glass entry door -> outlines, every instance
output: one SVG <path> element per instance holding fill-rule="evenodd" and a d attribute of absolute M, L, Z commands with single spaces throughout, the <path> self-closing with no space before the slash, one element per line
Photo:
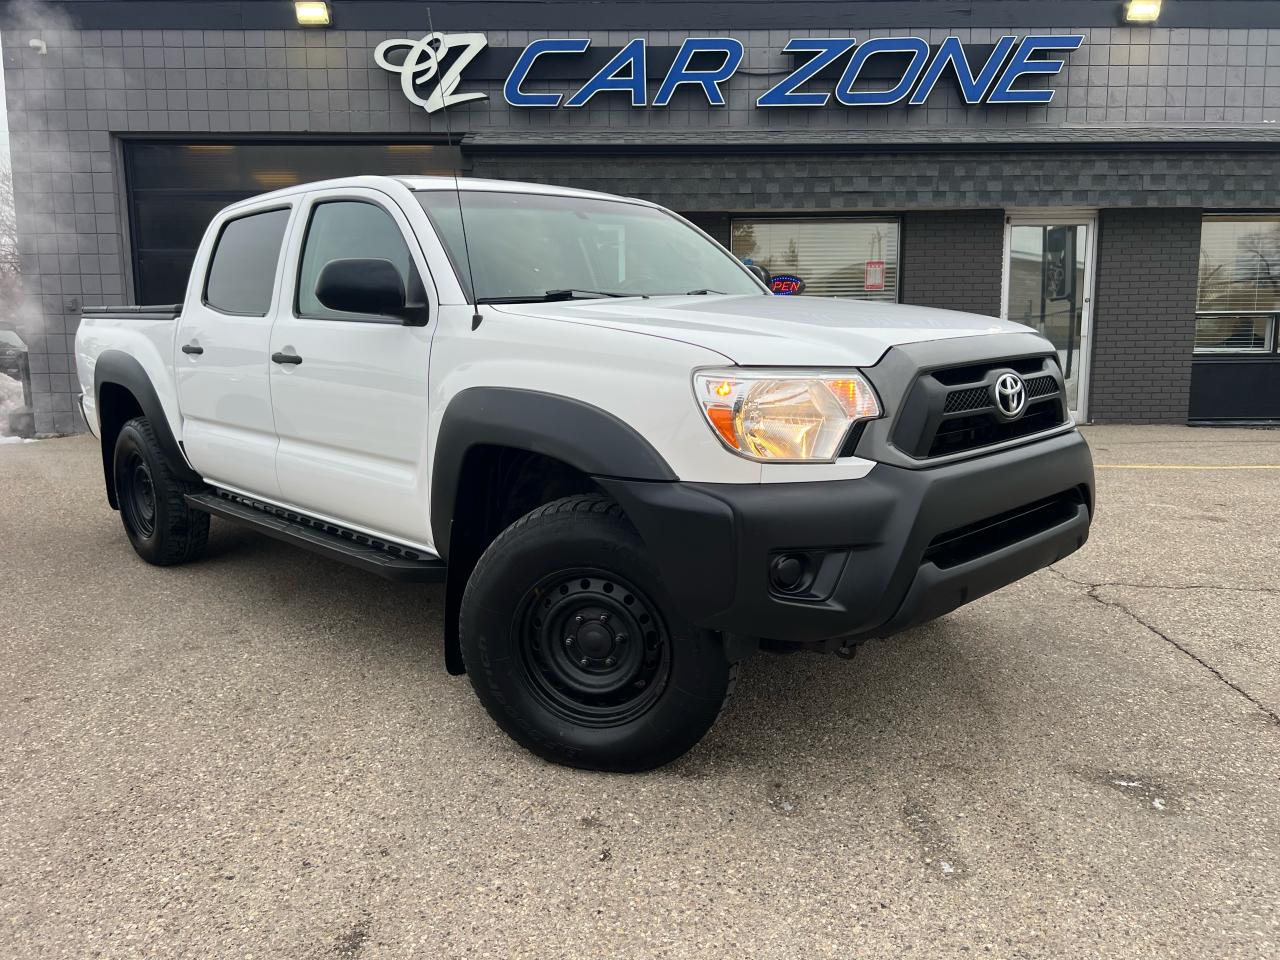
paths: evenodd
<path fill-rule="evenodd" d="M 1031 326 L 1054 344 L 1065 376 L 1069 406 L 1076 419 L 1086 419 L 1087 378 L 1091 313 L 1095 219 L 1092 214 L 1009 215 L 1005 238 L 1003 318 Z"/>

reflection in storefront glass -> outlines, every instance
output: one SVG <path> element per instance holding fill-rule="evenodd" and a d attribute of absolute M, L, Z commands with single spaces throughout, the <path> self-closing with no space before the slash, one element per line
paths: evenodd
<path fill-rule="evenodd" d="M 784 275 L 803 278 L 803 296 L 851 298 L 884 302 L 898 302 L 898 222 L 843 219 L 738 219 L 732 224 L 731 249 L 735 256 L 761 266 L 772 275 Z"/>
<path fill-rule="evenodd" d="M 1034 328 L 1052 342 L 1056 349 L 1065 375 L 1070 409 L 1077 409 L 1080 371 L 1082 367 L 1081 344 L 1087 247 L 1087 224 L 1063 225 L 1015 225 L 1011 231 L 1008 303 L 1008 319 Z"/>

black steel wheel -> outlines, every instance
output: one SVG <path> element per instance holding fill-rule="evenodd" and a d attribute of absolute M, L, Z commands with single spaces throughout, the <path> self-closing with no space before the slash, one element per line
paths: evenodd
<path fill-rule="evenodd" d="M 146 539 L 155 535 L 156 501 L 154 485 L 149 466 L 137 450 L 129 450 L 123 465 L 125 473 L 122 485 L 125 495 L 120 502 L 124 523 L 140 537 Z"/>
<path fill-rule="evenodd" d="M 150 424 L 145 418 L 139 417 L 124 423 L 115 441 L 113 464 L 114 489 L 124 528 L 136 553 L 150 564 L 171 565 L 195 559 L 206 547 L 209 525 L 209 515 L 186 506 L 185 495 L 194 488 L 179 478 L 171 468 Z"/>
<path fill-rule="evenodd" d="M 581 569 L 552 574 L 524 595 L 514 628 L 527 680 L 548 709 L 570 722 L 603 728 L 635 720 L 651 707 L 665 688 L 671 666 L 670 636 L 654 601 L 619 575 L 595 569 Z"/>
<path fill-rule="evenodd" d="M 461 653 L 473 686 L 488 712 L 513 739 L 544 758 L 574 767 L 621 771 L 649 770 L 679 757 L 698 742 L 714 722 L 732 690 L 738 664 L 729 662 L 719 635 L 684 622 L 670 604 L 661 579 L 640 538 L 616 503 L 600 495 L 577 495 L 541 506 L 509 526 L 486 550 L 468 580 L 460 615 Z"/>

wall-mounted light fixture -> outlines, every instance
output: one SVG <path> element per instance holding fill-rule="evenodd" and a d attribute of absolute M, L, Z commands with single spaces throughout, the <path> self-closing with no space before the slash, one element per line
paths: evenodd
<path fill-rule="evenodd" d="M 321 0 L 297 0 L 294 5 L 296 18 L 299 25 L 304 26 L 329 26 L 332 22 L 328 3 Z"/>
<path fill-rule="evenodd" d="M 1153 23 L 1158 19 L 1161 9 L 1161 0 L 1126 0 L 1124 11 L 1124 18 L 1126 22 L 1135 23 Z"/>

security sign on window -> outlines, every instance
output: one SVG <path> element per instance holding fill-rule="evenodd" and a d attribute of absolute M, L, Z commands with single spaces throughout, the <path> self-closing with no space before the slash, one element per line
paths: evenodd
<path fill-rule="evenodd" d="M 881 291 L 885 290 L 886 274 L 886 264 L 884 260 L 869 260 L 865 261 L 864 291 Z"/>

